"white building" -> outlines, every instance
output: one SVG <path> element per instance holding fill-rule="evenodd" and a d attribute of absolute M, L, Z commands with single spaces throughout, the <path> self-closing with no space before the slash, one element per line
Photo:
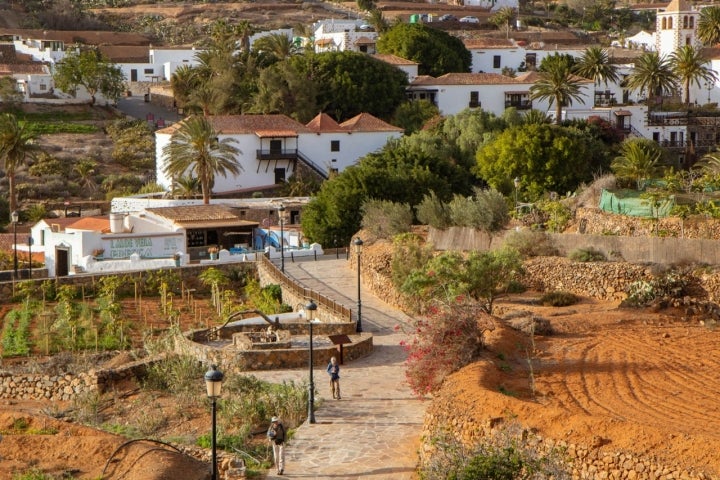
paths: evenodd
<path fill-rule="evenodd" d="M 681 46 L 690 45 L 694 47 L 700 47 L 701 45 L 697 38 L 697 24 L 699 16 L 699 10 L 690 5 L 689 1 L 683 0 L 672 0 L 664 10 L 658 10 L 656 18 L 656 33 L 655 37 L 656 45 L 656 49 L 661 56 L 669 56 Z"/>
<path fill-rule="evenodd" d="M 395 55 L 389 54 L 373 54 L 372 56 L 377 59 L 394 66 L 405 72 L 410 83 L 418 76 L 418 68 L 419 64 L 413 61 L 404 59 Z"/>
<path fill-rule="evenodd" d="M 378 36 L 377 32 L 361 28 L 364 24 L 360 21 L 348 21 L 324 20 L 313 25 L 315 49 L 316 53 L 332 51 L 353 51 L 371 54 L 376 52 L 375 46 L 377 41 Z"/>
<path fill-rule="evenodd" d="M 213 116 L 208 118 L 220 138 L 232 138 L 237 142 L 233 145 L 240 150 L 239 162 L 244 170 L 239 176 L 226 177 L 216 176 L 213 192 L 217 194 L 272 188 L 296 173 L 300 165 L 326 179 L 331 172 L 339 172 L 352 165 L 360 158 L 383 147 L 389 139 L 401 136 L 402 130 L 365 113 L 339 124 L 326 115 L 320 115 L 306 125 L 300 123 L 284 115 L 249 115 Z M 181 123 L 156 131 L 157 182 L 168 189 L 172 186 L 172 180 L 165 172 L 166 157 L 161 153 Z"/>
<path fill-rule="evenodd" d="M 181 66 L 195 67 L 200 64 L 195 55 L 202 50 L 197 50 L 193 47 L 164 47 L 160 48 L 149 46 L 137 46 L 133 47 L 123 46 L 101 46 L 100 50 L 106 57 L 119 66 L 126 80 L 133 82 L 152 82 L 169 81 L 173 73 Z"/>
<path fill-rule="evenodd" d="M 550 106 L 548 100 L 530 100 L 530 88 L 538 78 L 538 72 L 527 72 L 514 78 L 494 73 L 450 73 L 436 78 L 429 76 L 419 76 L 408 86 L 408 95 L 413 99 L 425 99 L 434 103 L 439 108 L 441 115 L 454 115 L 467 108 L 481 108 L 498 116 L 502 115 L 506 108 L 514 107 L 520 110 L 537 109 L 554 115 L 555 108 Z M 576 101 L 563 108 L 564 114 L 571 116 L 574 110 L 587 110 L 593 101 L 593 81 L 580 78 L 580 93 L 584 99 L 584 104 Z"/>

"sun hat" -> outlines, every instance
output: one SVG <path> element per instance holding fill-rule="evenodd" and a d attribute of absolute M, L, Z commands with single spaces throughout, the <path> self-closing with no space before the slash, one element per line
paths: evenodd
<path fill-rule="evenodd" d="M 271 423 L 274 423 L 279 421 L 279 417 L 273 416 L 271 419 Z"/>

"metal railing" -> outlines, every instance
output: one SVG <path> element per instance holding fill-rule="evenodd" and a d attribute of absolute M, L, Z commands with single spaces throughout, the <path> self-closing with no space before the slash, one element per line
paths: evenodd
<path fill-rule="evenodd" d="M 297 296 L 303 298 L 311 299 L 316 303 L 340 317 L 345 318 L 349 321 L 352 321 L 352 310 L 349 308 L 319 293 L 300 284 L 293 279 L 283 274 L 279 268 L 265 255 L 259 255 L 259 262 L 266 270 L 273 279 L 280 284 L 282 288 L 287 290 Z"/>

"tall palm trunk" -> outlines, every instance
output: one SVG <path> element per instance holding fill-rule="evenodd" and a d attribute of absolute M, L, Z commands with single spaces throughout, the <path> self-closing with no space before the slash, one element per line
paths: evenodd
<path fill-rule="evenodd" d="M 556 125 L 561 125 L 562 121 L 562 102 L 560 96 L 556 96 L 555 100 L 556 104 Z"/>

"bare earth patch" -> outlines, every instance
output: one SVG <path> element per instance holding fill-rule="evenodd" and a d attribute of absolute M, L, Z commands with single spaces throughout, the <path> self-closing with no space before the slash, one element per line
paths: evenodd
<path fill-rule="evenodd" d="M 498 327 L 489 336 L 489 349 L 482 360 L 456 373 L 445 384 L 441 397 L 461 399 L 469 415 L 481 420 L 513 414 L 521 424 L 538 430 L 542 436 L 577 444 L 598 445 L 606 452 L 626 451 L 657 459 L 657 464 L 676 465 L 713 475 L 720 475 L 720 456 L 717 451 L 720 434 L 720 408 L 717 401 L 720 391 L 720 332 L 699 324 L 699 319 L 683 320 L 682 312 L 623 309 L 611 304 L 586 299 L 579 305 L 560 308 L 534 306 L 516 298 L 499 302 L 496 313 L 526 310 L 549 320 L 555 333 L 549 336 L 536 336 L 533 358 L 535 387 L 533 396 L 527 353 L 533 351 L 529 338 L 505 327 Z"/>

